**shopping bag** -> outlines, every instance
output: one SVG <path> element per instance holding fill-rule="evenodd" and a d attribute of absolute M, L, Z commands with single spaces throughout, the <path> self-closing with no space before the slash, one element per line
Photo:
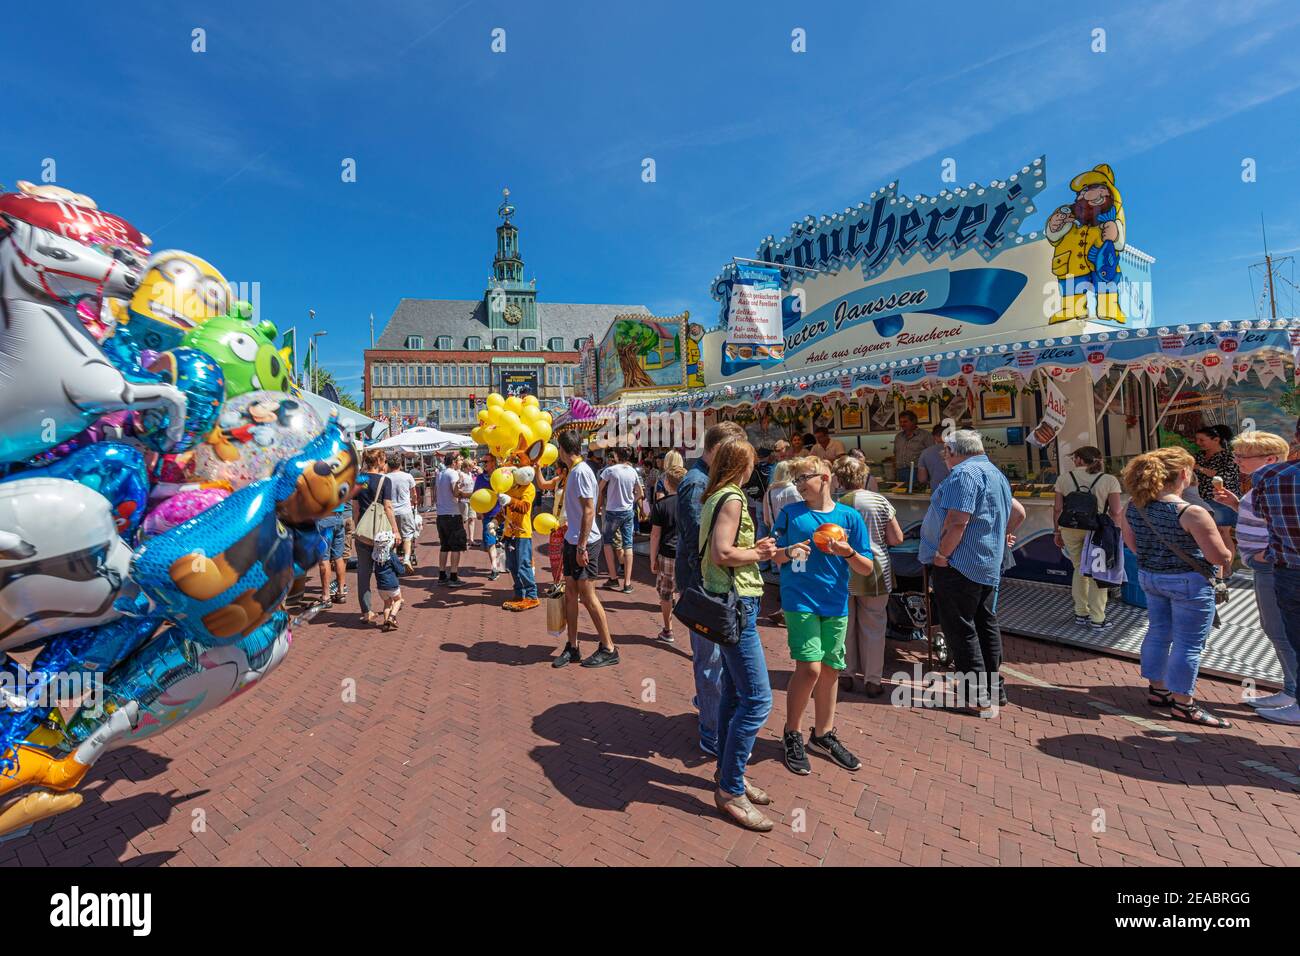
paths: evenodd
<path fill-rule="evenodd" d="M 565 586 L 562 582 L 552 586 L 548 594 L 546 602 L 546 616 L 548 633 L 554 636 L 567 634 L 567 620 L 565 602 Z"/>

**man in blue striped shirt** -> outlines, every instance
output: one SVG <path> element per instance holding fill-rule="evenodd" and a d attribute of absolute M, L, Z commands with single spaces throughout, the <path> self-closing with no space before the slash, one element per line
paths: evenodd
<path fill-rule="evenodd" d="M 951 653 L 958 678 L 966 682 L 966 701 L 981 712 L 1007 703 L 999 674 L 1002 655 L 1001 637 L 995 613 L 996 601 L 1006 550 L 1014 540 L 1013 533 L 1026 516 L 1023 506 L 1013 498 L 1008 480 L 985 454 L 980 434 L 971 430 L 958 430 L 943 438 L 943 454 L 950 474 L 933 493 L 922 527 L 918 559 L 929 567 L 935 598 L 933 604 Z"/>

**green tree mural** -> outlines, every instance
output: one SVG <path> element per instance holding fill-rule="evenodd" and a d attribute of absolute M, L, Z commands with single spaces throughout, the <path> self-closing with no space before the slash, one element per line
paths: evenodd
<path fill-rule="evenodd" d="M 659 345 L 659 336 L 651 327 L 642 322 L 634 320 L 623 320 L 616 323 L 614 343 L 621 367 L 624 388 L 640 388 L 653 387 L 654 383 L 641 364 L 641 358 Z"/>

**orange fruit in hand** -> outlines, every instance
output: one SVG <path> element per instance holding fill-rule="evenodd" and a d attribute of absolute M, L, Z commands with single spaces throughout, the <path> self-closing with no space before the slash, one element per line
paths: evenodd
<path fill-rule="evenodd" d="M 829 553 L 831 542 L 846 540 L 847 534 L 841 526 L 828 522 L 819 526 L 813 534 L 813 542 L 821 551 Z"/>

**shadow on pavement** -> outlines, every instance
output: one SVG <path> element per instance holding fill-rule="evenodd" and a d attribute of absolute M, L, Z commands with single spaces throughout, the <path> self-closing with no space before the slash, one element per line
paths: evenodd
<path fill-rule="evenodd" d="M 711 761 L 702 773 L 682 773 L 654 763 L 653 758 L 660 757 L 695 762 L 698 722 L 694 712 L 668 716 L 620 704 L 581 701 L 557 704 L 533 718 L 532 731 L 555 743 L 532 748 L 528 755 L 537 762 L 557 791 L 576 805 L 599 810 L 623 811 L 633 803 L 655 804 L 700 815 L 716 815 L 712 802 Z M 680 791 L 684 788 L 703 792 L 704 800 Z"/>

